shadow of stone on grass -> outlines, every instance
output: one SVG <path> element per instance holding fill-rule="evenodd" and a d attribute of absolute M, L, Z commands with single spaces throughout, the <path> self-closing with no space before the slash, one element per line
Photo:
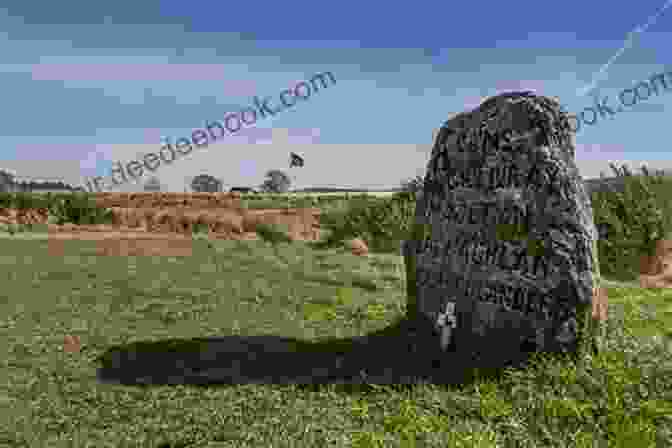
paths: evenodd
<path fill-rule="evenodd" d="M 474 379 L 477 367 L 480 376 L 496 376 L 507 366 L 522 366 L 529 355 L 522 353 L 517 360 L 489 362 L 489 366 L 475 365 L 469 356 L 451 352 L 441 354 L 438 349 L 425 348 L 428 335 L 412 331 L 407 321 L 402 322 L 362 337 L 346 339 L 335 339 L 313 342 L 275 336 L 226 336 L 214 338 L 176 339 L 149 342 L 139 342 L 111 348 L 98 359 L 102 366 L 98 371 L 98 378 L 101 382 L 129 385 L 145 385 L 284 384 L 312 385 L 329 384 L 374 384 L 378 385 L 411 384 L 422 381 L 437 384 L 463 384 Z"/>

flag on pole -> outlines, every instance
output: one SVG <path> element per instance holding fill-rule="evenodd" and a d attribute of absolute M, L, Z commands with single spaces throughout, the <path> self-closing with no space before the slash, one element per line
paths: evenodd
<path fill-rule="evenodd" d="M 303 167 L 304 165 L 304 159 L 295 153 L 291 152 L 290 155 L 290 168 L 295 167 Z"/>

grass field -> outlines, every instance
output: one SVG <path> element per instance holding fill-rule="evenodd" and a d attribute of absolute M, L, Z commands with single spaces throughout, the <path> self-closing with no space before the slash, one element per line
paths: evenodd
<path fill-rule="evenodd" d="M 263 242 L 197 241 L 193 257 L 94 257 L 94 241 L 72 241 L 65 257 L 49 256 L 47 240 L 0 237 L 0 341 L 1 383 L 0 446 L 15 447 L 472 447 L 672 447 L 672 291 L 646 291 L 610 284 L 609 339 L 605 352 L 576 364 L 566 359 L 538 359 L 525 369 L 509 370 L 500 377 L 471 380 L 462 385 L 443 384 L 436 370 L 408 353 L 398 323 L 403 314 L 405 300 L 400 258 L 390 254 L 361 259 L 337 249 L 318 251 L 301 242 L 273 247 Z M 81 337 L 82 352 L 67 353 L 61 348 L 66 334 Z"/>

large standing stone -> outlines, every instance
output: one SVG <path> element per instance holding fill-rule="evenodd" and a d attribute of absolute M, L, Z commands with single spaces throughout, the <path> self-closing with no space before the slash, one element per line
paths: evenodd
<path fill-rule="evenodd" d="M 597 236 L 590 201 L 576 167 L 571 131 L 566 118 L 556 101 L 527 92 L 515 92 L 490 98 L 473 112 L 461 114 L 446 122 L 437 136 L 428 166 L 423 193 L 417 200 L 414 234 L 404 247 L 408 280 L 408 313 L 433 328 L 433 333 L 444 350 L 448 347 L 482 360 L 511 360 L 530 350 L 575 352 L 583 336 L 594 330 L 590 315 L 594 288 L 599 277 L 596 247 Z"/>

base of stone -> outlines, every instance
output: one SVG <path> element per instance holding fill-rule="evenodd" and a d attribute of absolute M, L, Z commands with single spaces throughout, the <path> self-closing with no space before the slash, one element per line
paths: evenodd
<path fill-rule="evenodd" d="M 454 332 L 449 345 L 443 351 L 440 346 L 441 334 L 433 328 L 435 323 L 421 313 L 404 323 L 409 339 L 408 348 L 419 360 L 423 360 L 422 364 L 429 363 L 432 367 L 432 376 L 437 382 L 456 384 L 471 380 L 479 372 L 486 375 L 490 373 L 495 374 L 508 367 L 524 367 L 534 353 L 540 351 L 534 339 L 525 339 L 520 342 L 518 350 L 504 349 L 492 343 L 487 351 L 482 349 L 488 345 L 482 345 L 478 351 L 473 345 L 460 343 L 460 338 L 465 339 L 465 333 L 458 330 Z M 551 354 L 559 354 L 563 352 L 555 350 L 544 352 Z"/>

